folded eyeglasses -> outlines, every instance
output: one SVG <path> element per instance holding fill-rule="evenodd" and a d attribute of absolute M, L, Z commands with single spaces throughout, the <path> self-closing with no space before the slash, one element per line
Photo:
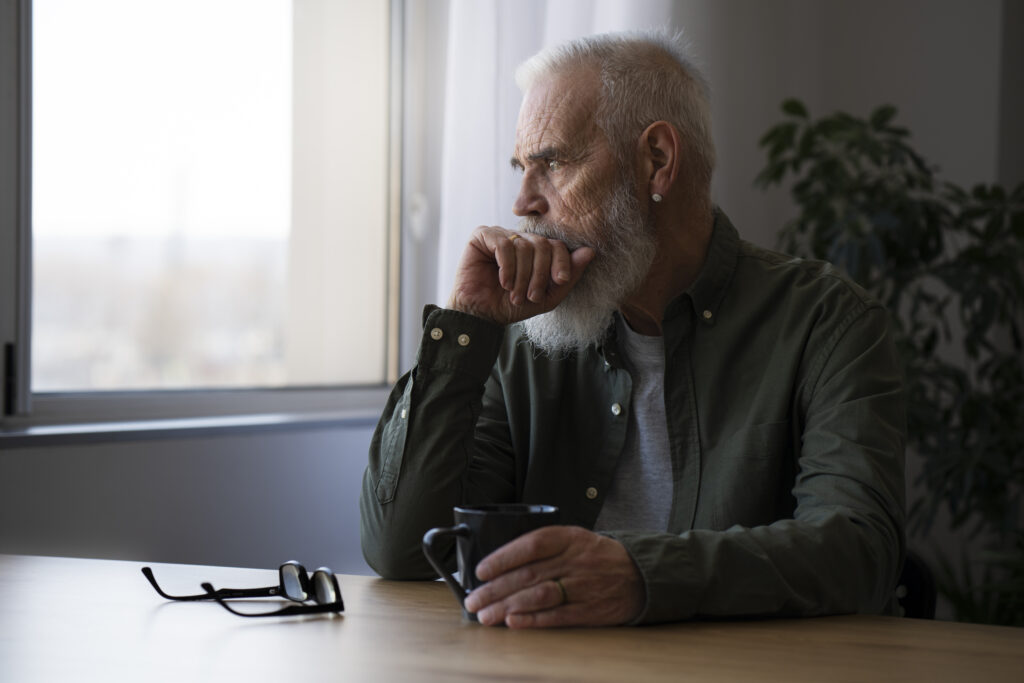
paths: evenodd
<path fill-rule="evenodd" d="M 261 588 L 238 589 L 228 588 L 215 589 L 210 583 L 201 583 L 204 594 L 177 596 L 165 593 L 157 582 L 150 567 L 144 567 L 140 570 L 159 595 L 169 600 L 184 601 L 214 600 L 227 610 L 237 615 L 248 617 L 283 616 L 344 611 L 344 605 L 336 576 L 329 568 L 320 567 L 311 574 L 298 562 L 290 561 L 279 566 L 279 585 Z M 285 598 L 297 603 L 313 602 L 317 604 L 302 604 L 287 606 L 275 611 L 252 613 L 235 610 L 226 600 L 236 598 L 255 598 L 274 597 Z"/>

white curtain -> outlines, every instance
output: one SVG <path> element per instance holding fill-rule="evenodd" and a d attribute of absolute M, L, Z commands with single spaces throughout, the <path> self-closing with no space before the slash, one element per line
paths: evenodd
<path fill-rule="evenodd" d="M 513 80 L 516 66 L 543 47 L 588 34 L 669 26 L 672 16 L 672 0 L 451 0 L 448 6 L 448 22 L 441 163 L 439 229 L 437 239 L 437 277 L 434 301 L 443 306 L 449 296 L 457 263 L 471 231 L 480 224 L 513 227 L 517 219 L 510 211 L 518 190 L 518 176 L 511 171 L 509 164 L 521 95 Z"/>

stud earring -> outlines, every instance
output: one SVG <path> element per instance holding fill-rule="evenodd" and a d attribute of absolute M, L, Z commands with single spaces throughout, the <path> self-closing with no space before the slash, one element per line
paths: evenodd
<path fill-rule="evenodd" d="M 656 193 L 652 194 L 651 199 L 655 202 L 661 202 L 663 198 L 662 195 L 658 194 L 659 193 Z"/>

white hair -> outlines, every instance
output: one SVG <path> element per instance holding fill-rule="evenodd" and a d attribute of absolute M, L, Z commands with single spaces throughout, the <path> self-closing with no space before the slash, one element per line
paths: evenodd
<path fill-rule="evenodd" d="M 619 163 L 631 167 L 636 143 L 641 133 L 652 123 L 663 120 L 673 125 L 681 135 L 689 169 L 693 175 L 694 189 L 709 198 L 711 178 L 715 163 L 715 151 L 711 134 L 710 95 L 709 86 L 680 43 L 681 34 L 671 35 L 664 31 L 649 31 L 601 34 L 579 38 L 541 51 L 519 66 L 514 78 L 524 95 L 537 80 L 583 68 L 594 69 L 599 73 L 602 85 L 595 121 L 606 137 Z"/>

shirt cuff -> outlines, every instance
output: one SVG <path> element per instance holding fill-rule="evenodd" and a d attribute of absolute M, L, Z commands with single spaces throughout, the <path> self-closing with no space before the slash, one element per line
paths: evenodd
<path fill-rule="evenodd" d="M 419 370 L 455 372 L 485 378 L 490 372 L 498 355 L 504 338 L 505 326 L 465 313 L 428 304 L 423 312 L 423 330 L 417 360 Z"/>
<path fill-rule="evenodd" d="M 676 547 L 680 542 L 680 538 L 672 534 L 644 531 L 611 531 L 600 533 L 621 543 L 634 562 L 640 574 L 645 592 L 644 605 L 641 611 L 628 625 L 635 625 L 678 621 L 691 618 L 695 614 L 697 605 L 692 578 L 694 574 L 693 559 Z"/>

